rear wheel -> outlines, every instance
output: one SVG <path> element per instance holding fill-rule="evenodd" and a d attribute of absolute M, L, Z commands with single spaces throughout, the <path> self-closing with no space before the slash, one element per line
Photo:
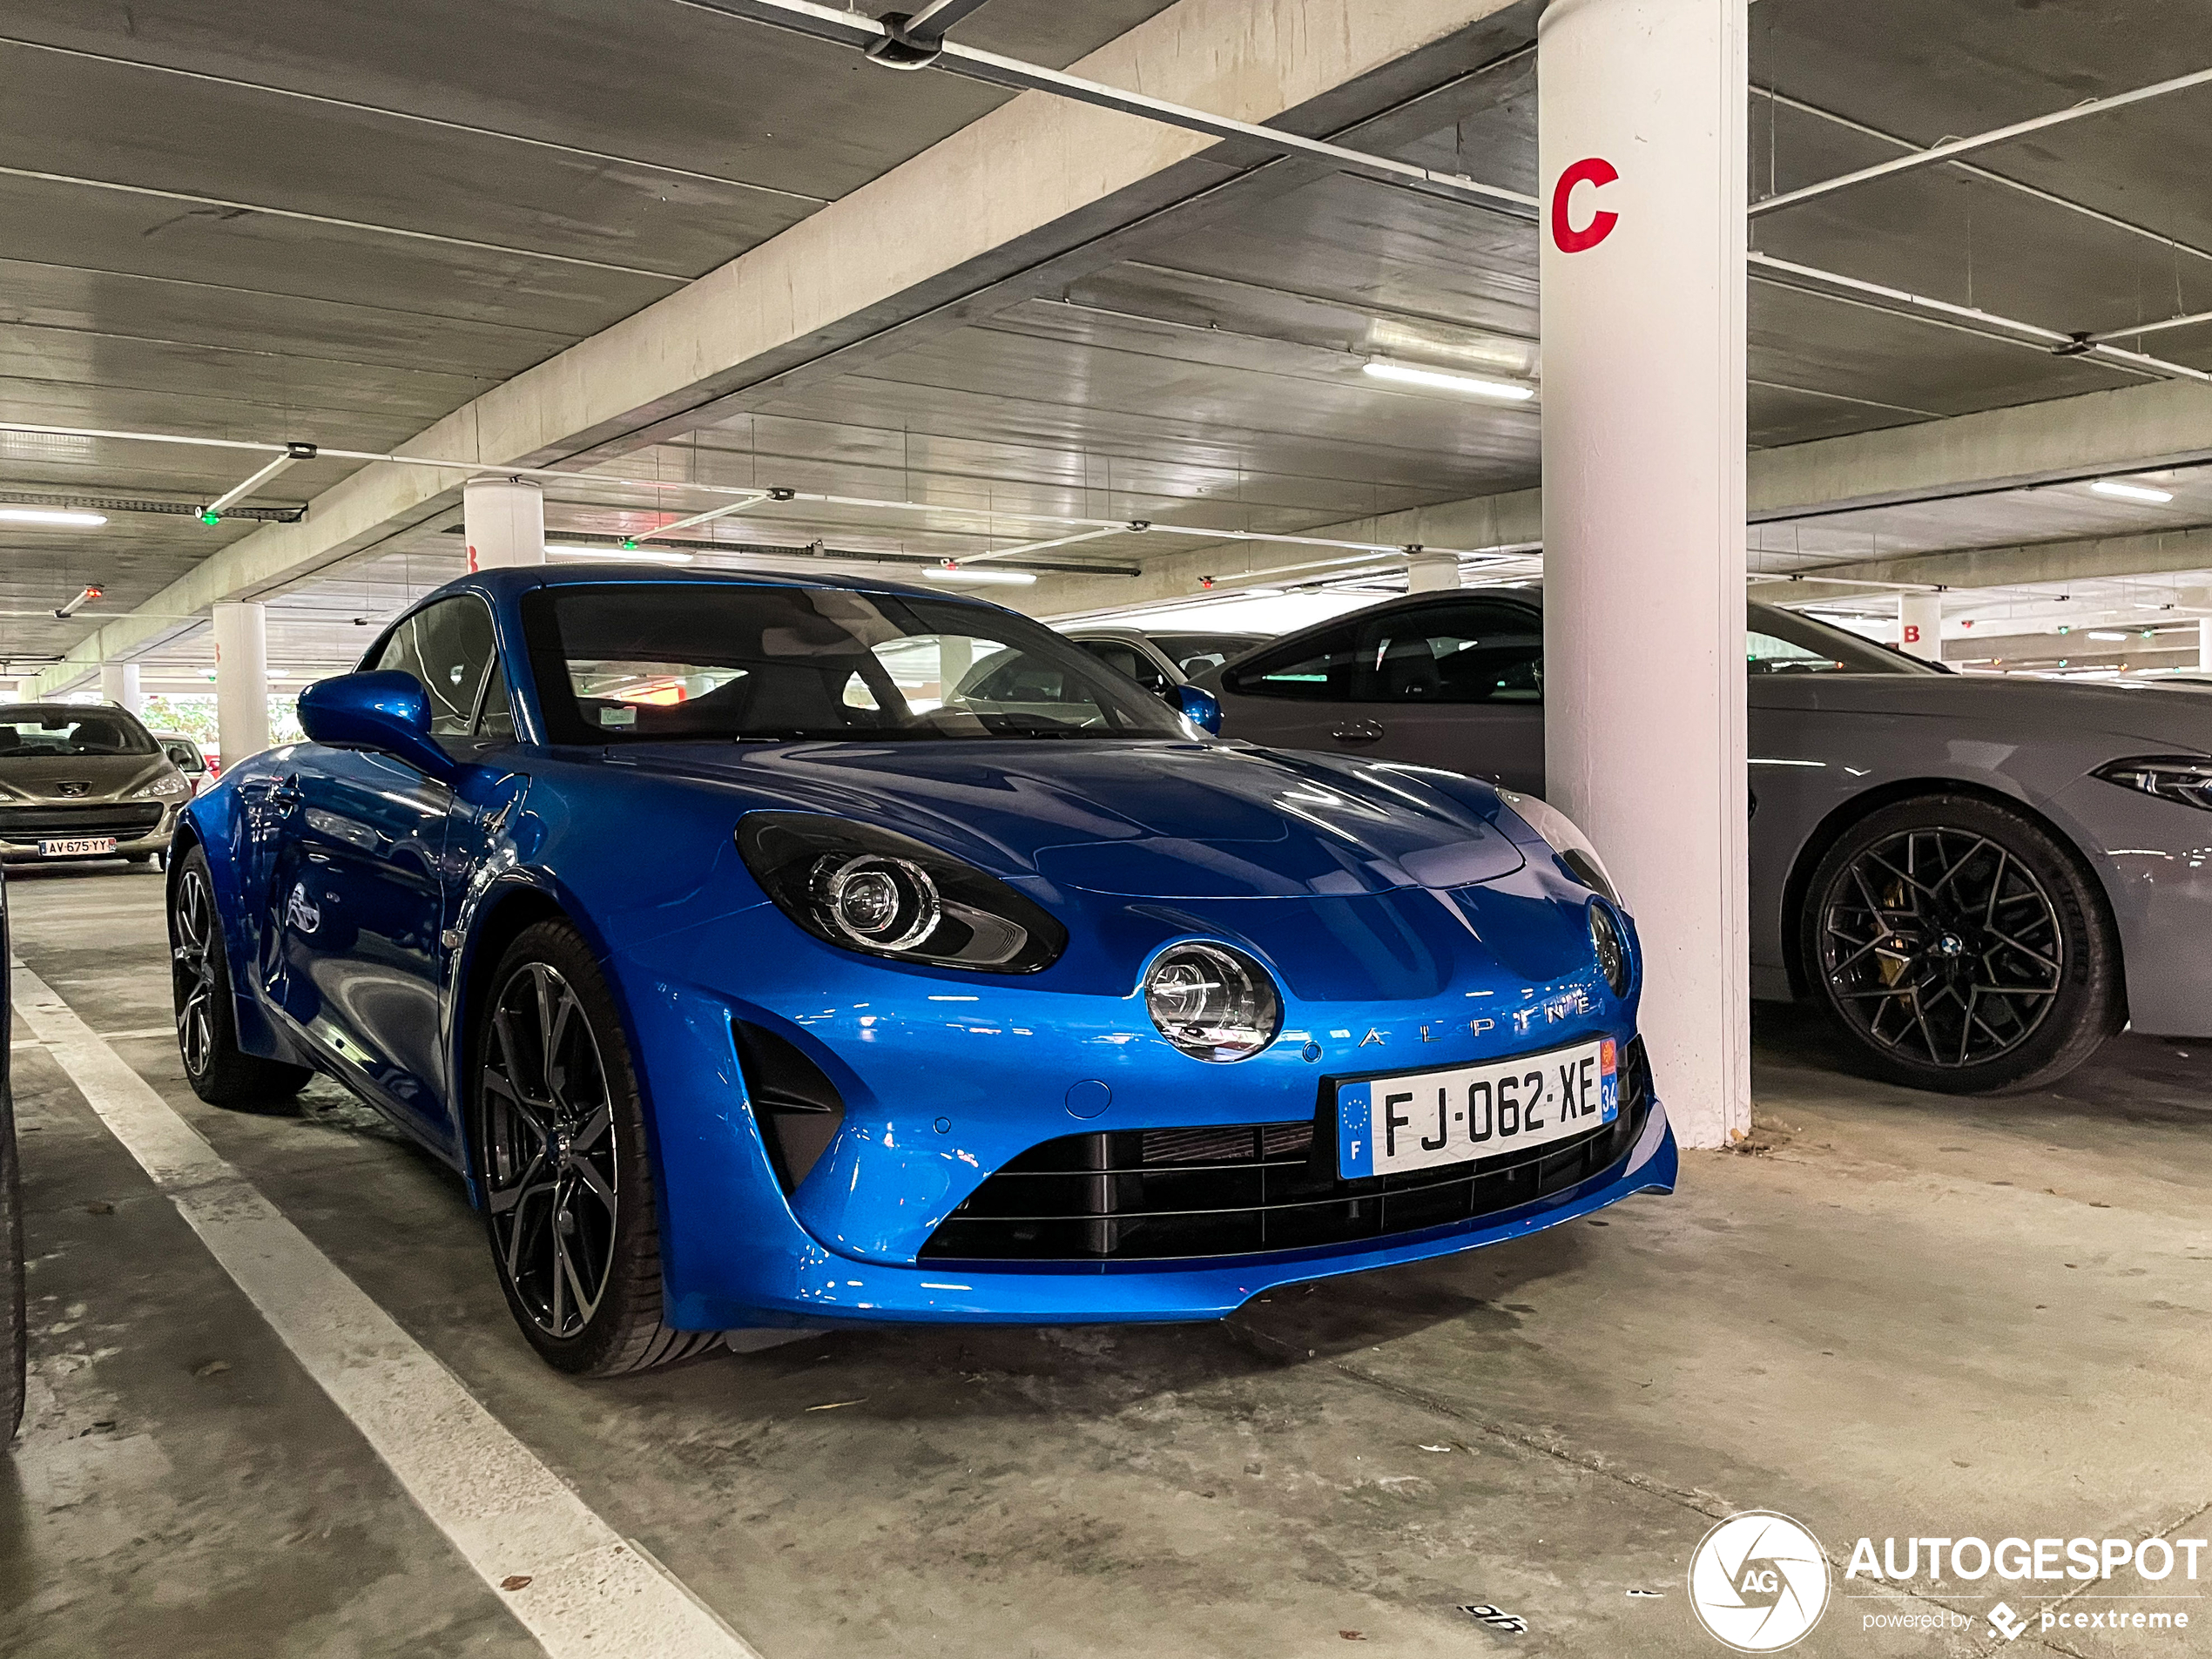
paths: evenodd
<path fill-rule="evenodd" d="M 583 938 L 567 923 L 551 920 L 525 928 L 502 957 L 475 1032 L 471 1119 L 472 1160 L 496 1271 L 518 1326 L 547 1363 L 576 1375 L 610 1376 L 648 1369 L 700 1355 L 720 1344 L 720 1332 L 678 1331 L 664 1325 L 660 1251 L 645 1127 L 637 1079 L 611 995 Z"/>
<path fill-rule="evenodd" d="M 195 846 L 186 853 L 172 894 L 168 921 L 172 960 L 172 993 L 180 1053 L 188 1082 L 200 1098 L 212 1104 L 234 1108 L 282 1109 L 314 1075 L 308 1069 L 245 1053 L 238 1046 L 233 991 L 208 862 L 203 850 Z"/>
<path fill-rule="evenodd" d="M 2101 895 L 2071 853 L 2027 816 L 1978 797 L 1946 794 L 1894 803 L 1851 826 L 1818 864 L 1803 917 L 1803 957 L 1817 997 L 1876 1072 L 1912 1087 L 1960 1094 L 2033 1089 L 2075 1069 L 2125 1022 L 2118 941 Z"/>

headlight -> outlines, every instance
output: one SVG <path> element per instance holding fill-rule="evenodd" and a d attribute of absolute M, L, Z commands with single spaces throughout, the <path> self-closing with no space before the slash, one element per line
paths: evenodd
<path fill-rule="evenodd" d="M 1610 900 L 1619 902 L 1618 894 L 1592 843 L 1568 815 L 1540 799 L 1502 790 L 1498 792 L 1504 802 L 1550 846 L 1557 858 L 1581 883 Z"/>
<path fill-rule="evenodd" d="M 1630 981 L 1630 954 L 1622 925 L 1607 905 L 1595 901 L 1588 907 L 1588 923 L 1596 958 L 1605 980 L 1616 996 L 1626 996 Z"/>
<path fill-rule="evenodd" d="M 152 781 L 136 792 L 136 798 L 172 798 L 189 792 L 191 785 L 180 775 L 173 772 Z"/>
<path fill-rule="evenodd" d="M 909 837 L 824 815 L 771 812 L 748 814 L 736 828 L 736 843 L 750 871 L 779 908 L 813 935 L 834 946 L 901 961 L 1004 974 L 1038 972 L 1058 958 L 1068 942 L 1064 927 L 1042 907 L 1001 880 Z"/>
<path fill-rule="evenodd" d="M 2188 757 L 2144 757 L 2114 761 L 2096 770 L 2094 776 L 2162 799 L 2212 811 L 2212 760 Z"/>
<path fill-rule="evenodd" d="M 1163 1036 L 1178 1049 L 1202 1060 L 1221 1063 L 1240 1060 L 1265 1049 L 1276 1037 L 1282 1020 L 1282 1001 L 1267 970 L 1251 958 L 1223 946 L 1185 942 L 1163 951 L 1147 973 L 1143 988 L 1148 1013 Z"/>

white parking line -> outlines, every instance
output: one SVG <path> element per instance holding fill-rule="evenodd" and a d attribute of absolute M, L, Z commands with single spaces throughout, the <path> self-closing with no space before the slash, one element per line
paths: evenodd
<path fill-rule="evenodd" d="M 612 1529 L 265 1198 L 46 984 L 18 963 L 13 984 L 19 1013 L 111 1132 L 150 1176 L 309 1373 L 365 1437 L 414 1500 L 553 1659 L 759 1659 L 756 1651 L 663 1568 Z"/>

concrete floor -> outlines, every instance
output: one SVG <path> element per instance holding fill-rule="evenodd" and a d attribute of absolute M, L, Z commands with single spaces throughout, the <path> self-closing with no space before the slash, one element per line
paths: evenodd
<path fill-rule="evenodd" d="M 189 1095 L 170 1038 L 158 876 L 95 867 L 10 878 L 18 953 L 270 1199 L 617 1528 L 644 1545 L 767 1656 L 1008 1656 L 1376 1654 L 1717 1655 L 1682 1593 L 1688 1555 L 1717 1515 L 1771 1507 L 1804 1521 L 1840 1562 L 1858 1535 L 2202 1535 L 2211 1515 L 2212 1055 L 2131 1036 L 2055 1091 L 1964 1103 L 1846 1078 L 1817 1024 L 1790 1009 L 1761 1013 L 1754 1151 L 1685 1156 L 1682 1191 L 1472 1256 L 1275 1293 L 1217 1327 L 843 1332 L 625 1383 L 577 1385 L 542 1368 L 511 1327 L 457 1181 L 327 1083 L 291 1118 L 221 1113 Z M 432 1527 L 21 1025 L 13 1062 L 24 1151 L 34 1377 L 24 1435 L 0 1467 L 0 1651 L 12 1656 L 529 1654 L 535 1644 Z M 2044 1598 L 1993 1581 L 1937 1600 L 1973 1616 L 1962 1635 L 1866 1633 L 1864 1612 L 1935 1605 L 1884 1595 L 1833 1603 L 1802 1653 L 1987 1653 L 2001 1647 L 1980 1616 L 2000 1593 L 2031 1615 Z M 2027 1633 L 2009 1650 L 2100 1654 L 2212 1647 L 2212 1606 L 2185 1635 Z M 1457 1609 L 1487 1602 L 1528 1620 L 1525 1635 L 1494 1635 Z"/>

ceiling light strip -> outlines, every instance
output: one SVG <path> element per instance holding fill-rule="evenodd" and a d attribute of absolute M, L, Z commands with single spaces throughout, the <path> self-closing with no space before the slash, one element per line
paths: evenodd
<path fill-rule="evenodd" d="M 1753 219 L 1864 183 L 1943 162 L 2058 125 L 2212 83 L 2212 69 L 2206 69 L 2104 98 L 2092 98 L 2066 109 L 1942 144 L 1754 203 L 1748 211 Z"/>
<path fill-rule="evenodd" d="M 932 68 L 1019 91 L 1040 91 L 1221 138 L 1250 142 L 1278 153 L 1312 156 L 1353 172 L 1407 185 L 1475 206 L 1511 211 L 1518 217 L 1534 217 L 1540 204 L 1531 196 L 1472 179 L 1344 147 L 1273 127 L 1245 123 L 945 40 L 925 63 L 903 65 Z M 874 55 L 897 38 L 887 25 L 862 14 L 798 0 L 678 0 L 678 4 L 767 24 Z"/>

